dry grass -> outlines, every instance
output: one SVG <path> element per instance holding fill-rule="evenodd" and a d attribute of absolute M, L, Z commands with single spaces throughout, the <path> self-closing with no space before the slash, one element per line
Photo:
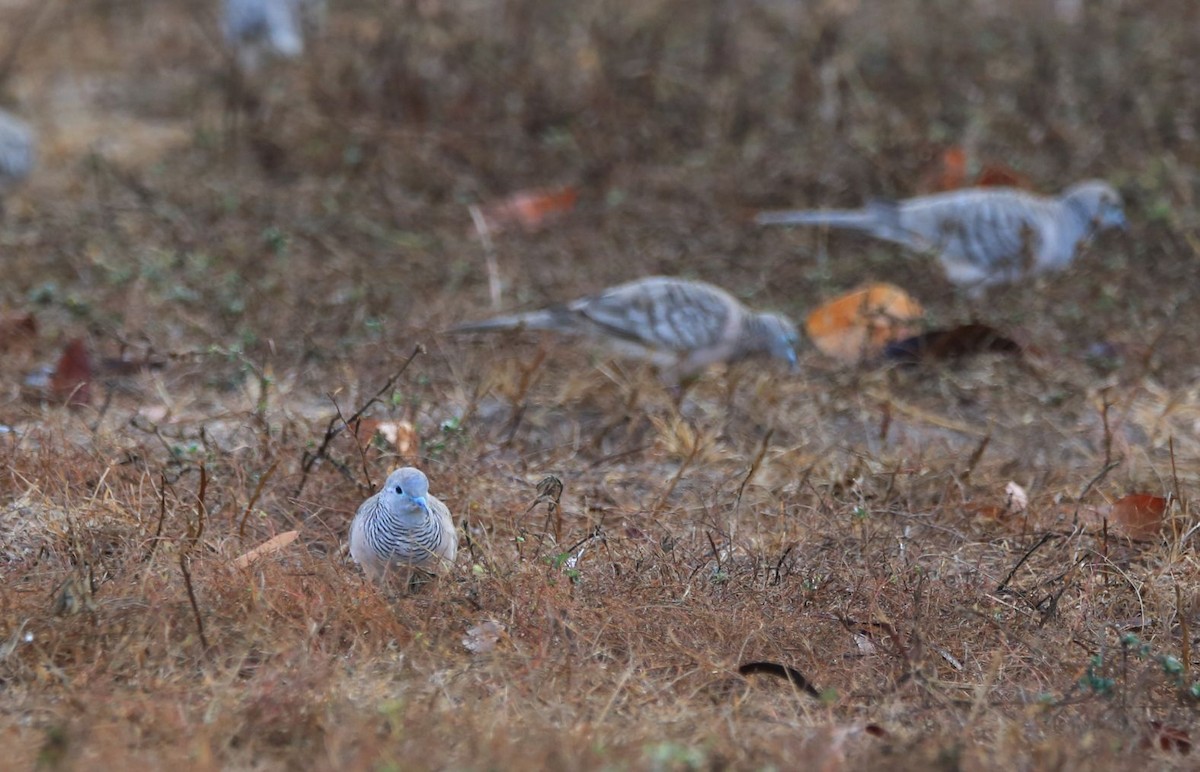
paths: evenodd
<path fill-rule="evenodd" d="M 1109 769 L 1189 765 L 1174 738 L 1196 726 L 1194 639 L 1200 608 L 1191 495 L 1200 479 L 1196 281 L 1200 7 L 1185 0 L 1091 2 L 1073 23 L 1036 1 L 749 2 L 337 2 L 314 56 L 261 82 L 258 117 L 228 135 L 212 3 L 94 1 L 53 4 L 28 34 L 10 85 L 43 135 L 43 167 L 0 227 L 3 307 L 37 314 L 37 345 L 0 348 L 0 475 L 0 730 L 8 768 L 516 768 Z M 976 316 L 1036 343 L 1026 361 L 994 355 L 940 368 L 844 370 L 808 351 L 802 378 L 750 364 L 706 376 L 678 408 L 651 374 L 550 338 L 449 339 L 436 331 L 488 311 L 488 286 L 466 208 L 528 186 L 578 184 L 579 207 L 545 232 L 496 237 L 505 305 L 526 307 L 656 271 L 710 279 L 754 304 L 801 315 L 819 299 L 873 277 L 907 286 L 944 322 Z M 908 194 L 942 142 L 1012 165 L 1049 191 L 1088 174 L 1108 177 L 1126 193 L 1133 235 L 1098 242 L 1069 274 L 993 293 L 982 307 L 955 297 L 932 264 L 867 240 L 748 228 L 746 209 Z M 400 461 L 419 463 L 463 527 L 459 570 L 409 592 L 368 587 L 341 549 L 354 507 Z M 81 333 L 96 353 L 164 356 L 164 370 L 104 381 L 87 410 L 30 402 L 21 378 Z M 369 415 L 413 425 L 420 451 L 406 455 L 340 433 L 306 478 L 301 469 L 336 410 L 350 416 L 420 345 L 425 347 Z M 1074 516 L 1131 491 L 1174 496 L 1172 537 L 1136 544 Z M 737 674 L 754 660 L 794 666 L 821 691 L 819 700 L 771 676 Z M 238 569 L 236 558 L 290 529 L 299 539 Z M 537 482 L 550 473 L 565 483 L 560 509 L 538 500 Z M 1027 512 L 1004 512 L 1009 480 L 1029 491 Z M 5 2 L 3 30 L 26 12 Z"/>

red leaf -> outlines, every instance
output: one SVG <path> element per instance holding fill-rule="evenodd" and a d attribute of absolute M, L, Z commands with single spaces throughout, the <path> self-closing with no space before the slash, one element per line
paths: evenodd
<path fill-rule="evenodd" d="M 527 233 L 539 230 L 550 217 L 570 211 L 575 205 L 578 194 L 576 189 L 570 185 L 555 189 L 537 189 L 518 192 L 501 201 L 483 207 L 479 210 L 491 232 L 501 232 L 514 223 L 519 224 Z"/>
<path fill-rule="evenodd" d="M 1164 752 L 1176 752 L 1182 755 L 1187 755 L 1191 752 L 1190 734 L 1185 730 L 1166 725 L 1156 720 L 1151 720 L 1139 745 L 1144 749 L 1149 749 L 1156 746 Z"/>
<path fill-rule="evenodd" d="M 1165 498 L 1146 494 L 1130 494 L 1112 503 L 1109 513 L 1109 519 L 1128 537 L 1138 540 L 1152 540 L 1158 538 L 1163 529 L 1168 502 Z"/>
<path fill-rule="evenodd" d="M 1032 190 L 1033 186 L 1030 180 L 1025 176 L 1007 166 L 999 164 L 988 164 L 983 166 L 977 176 L 974 185 L 982 187 L 1011 187 Z"/>
<path fill-rule="evenodd" d="M 30 313 L 10 314 L 0 317 L 0 352 L 7 351 L 16 346 L 31 341 L 37 334 L 38 329 L 35 317 Z"/>
<path fill-rule="evenodd" d="M 954 145 L 943 150 L 921 175 L 916 187 L 919 193 L 930 193 L 943 192 L 964 187 L 966 183 L 967 156 L 964 147 Z"/>
<path fill-rule="evenodd" d="M 90 404 L 90 383 L 93 377 L 93 372 L 88 351 L 82 339 L 76 338 L 67 343 L 50 380 L 50 389 L 53 396 L 71 406 L 82 406 Z"/>
<path fill-rule="evenodd" d="M 987 325 L 973 323 L 942 330 L 932 330 L 888 345 L 884 353 L 887 358 L 908 364 L 937 359 L 959 358 L 970 355 L 990 352 L 1019 353 L 1024 349 L 1021 345 Z"/>

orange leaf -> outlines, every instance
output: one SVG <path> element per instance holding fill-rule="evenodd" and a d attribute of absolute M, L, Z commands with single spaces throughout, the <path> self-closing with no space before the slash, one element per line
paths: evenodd
<path fill-rule="evenodd" d="M 965 150 L 960 146 L 952 146 L 944 151 L 941 158 L 941 172 L 938 182 L 938 190 L 942 191 L 951 190 L 963 187 L 966 181 L 966 174 L 967 160 Z"/>
<path fill-rule="evenodd" d="M 943 192 L 965 187 L 967 178 L 967 158 L 965 149 L 957 145 L 946 148 L 928 166 L 920 176 L 916 187 L 918 192 L 923 193 Z"/>
<path fill-rule="evenodd" d="M 482 207 L 481 212 L 490 230 L 494 232 L 501 232 L 514 223 L 519 224 L 527 233 L 539 230 L 550 217 L 570 211 L 576 204 L 578 193 L 572 185 L 554 189 L 538 189 L 518 192 L 501 201 Z"/>
<path fill-rule="evenodd" d="M 1158 538 L 1163 529 L 1167 503 L 1166 498 L 1145 494 L 1130 494 L 1114 502 L 1110 507 L 1109 518 L 1128 538 L 1139 540 L 1152 540 Z"/>
<path fill-rule="evenodd" d="M 88 351 L 82 339 L 76 338 L 68 342 L 50 379 L 50 391 L 56 399 L 65 401 L 68 406 L 82 406 L 90 404 L 90 383 L 93 377 L 93 372 Z"/>
<path fill-rule="evenodd" d="M 805 322 L 806 332 L 817 348 L 825 354 L 847 363 L 856 363 L 880 354 L 889 342 L 911 335 L 912 331 L 907 323 L 922 317 L 924 312 L 920 303 L 902 289 L 886 283 L 874 283 L 854 290 L 821 306 L 809 314 Z"/>
<path fill-rule="evenodd" d="M 987 164 L 982 167 L 975 181 L 975 186 L 986 187 L 1011 187 L 1032 190 L 1033 186 L 1030 180 L 1025 176 L 1006 166 L 998 164 Z"/>

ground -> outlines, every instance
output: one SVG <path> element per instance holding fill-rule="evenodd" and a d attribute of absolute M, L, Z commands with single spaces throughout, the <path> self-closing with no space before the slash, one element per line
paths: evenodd
<path fill-rule="evenodd" d="M 40 135 L 38 173 L 8 202 L 0 234 L 0 708 L 5 766 L 194 768 L 1101 769 L 1187 767 L 1197 712 L 1194 637 L 1200 605 L 1190 496 L 1200 478 L 1197 246 L 1200 6 L 1187 0 L 969 0 L 482 2 L 336 0 L 302 60 L 272 64 L 235 90 L 212 2 L 3 0 L 6 90 Z M 903 367 L 877 361 L 846 366 L 803 344 L 800 375 L 758 360 L 708 372 L 681 400 L 651 372 L 592 347 L 537 334 L 456 338 L 444 328 L 500 310 L 533 308 L 655 272 L 715 281 L 748 304 L 801 318 L 819 302 L 868 280 L 892 281 L 920 298 L 932 327 L 979 320 L 1021 341 L 1024 351 Z M 950 148 L 965 150 L 968 174 L 1001 165 L 1048 194 L 1086 176 L 1109 179 L 1124 195 L 1131 232 L 1098 238 L 1067 272 L 969 299 L 948 285 L 933 260 L 852 235 L 754 228 L 749 214 L 767 206 L 844 206 L 927 191 Z M 456 569 L 410 587 L 369 585 L 343 549 L 352 512 L 395 465 L 420 465 L 461 528 Z M 470 214 L 522 191 L 567 186 L 579 196 L 571 211 L 481 239 Z M 80 338 L 92 362 L 87 393 L 43 387 L 34 376 Z M 1107 516 L 1127 493 L 1167 498 L 1165 527 L 1135 534 Z M 360 408 L 394 438 L 344 426 Z M 551 474 L 564 486 L 558 503 L 537 488 Z"/>

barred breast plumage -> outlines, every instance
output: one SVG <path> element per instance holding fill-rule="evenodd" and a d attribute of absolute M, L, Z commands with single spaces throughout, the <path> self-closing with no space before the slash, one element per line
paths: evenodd
<path fill-rule="evenodd" d="M 436 570 L 453 564 L 457 551 L 457 535 L 450 512 L 444 503 L 428 492 L 428 479 L 419 469 L 405 466 L 392 472 L 380 490 L 361 504 L 350 527 L 350 554 L 369 578 L 378 580 L 394 569 L 417 568 Z"/>

